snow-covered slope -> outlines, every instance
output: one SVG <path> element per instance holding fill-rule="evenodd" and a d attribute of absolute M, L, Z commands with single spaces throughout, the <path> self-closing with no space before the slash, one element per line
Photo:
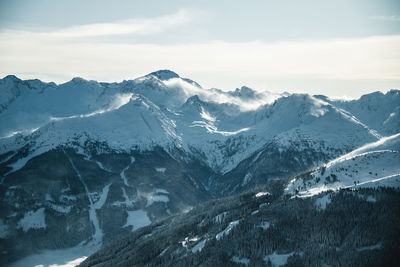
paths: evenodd
<path fill-rule="evenodd" d="M 234 169 L 242 161 L 272 142 L 281 150 L 296 146 L 298 151 L 302 150 L 301 143 L 316 150 L 335 151 L 329 158 L 336 157 L 366 143 L 378 140 L 382 132 L 397 131 L 398 91 L 390 91 L 387 95 L 377 94 L 366 96 L 355 102 L 334 102 L 323 96 L 279 94 L 267 92 L 257 92 L 245 86 L 228 93 L 217 89 L 205 89 L 192 80 L 184 78 L 169 70 L 161 70 L 136 79 L 117 83 L 100 83 L 77 78 L 58 86 L 53 83 L 46 84 L 36 80 L 22 81 L 13 76 L 8 76 L 0 82 L 2 110 L 0 114 L 0 154 L 28 147 L 31 155 L 36 155 L 61 145 L 74 143 L 83 144 L 88 140 L 104 142 L 113 148 L 128 151 L 132 148 L 150 149 L 155 146 L 183 148 L 188 154 L 201 159 L 217 172 L 226 173 Z M 376 108 L 381 103 L 386 106 L 383 111 L 364 107 L 366 100 L 369 108 L 371 101 Z M 374 124 L 365 118 L 384 118 L 389 117 L 380 124 Z M 349 111 L 355 111 L 356 116 Z"/>
<path fill-rule="evenodd" d="M 400 188 L 400 134 L 396 134 L 382 139 L 376 142 L 367 144 L 345 155 L 333 160 L 307 175 L 295 179 L 290 183 L 286 189 L 287 193 L 294 194 L 303 197 L 312 196 L 325 191 L 336 190 L 343 188 L 353 188 L 366 187 L 370 188 L 387 187 Z"/>
<path fill-rule="evenodd" d="M 391 90 L 384 94 L 381 92 L 375 92 L 370 94 L 364 95 L 358 99 L 349 101 L 333 100 L 323 96 L 316 96 L 348 112 L 370 128 L 375 130 L 385 136 L 392 135 L 400 131 L 399 118 L 400 92 L 399 90 Z"/>

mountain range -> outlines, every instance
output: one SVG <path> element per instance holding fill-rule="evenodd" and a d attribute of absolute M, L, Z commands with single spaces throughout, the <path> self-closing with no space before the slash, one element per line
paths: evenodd
<path fill-rule="evenodd" d="M 2 251 L 0 262 L 9 263 L 44 251 L 82 247 L 91 252 L 116 241 L 134 231 L 132 238 L 160 224 L 173 229 L 173 223 L 183 224 L 189 215 L 214 217 L 214 209 L 203 213 L 215 199 L 228 210 L 234 209 L 233 203 L 242 204 L 243 195 L 255 194 L 254 188 L 266 187 L 269 197 L 276 202 L 275 210 L 282 207 L 290 195 L 296 204 L 302 199 L 306 202 L 308 211 L 319 194 L 335 191 L 340 193 L 332 199 L 320 200 L 325 208 L 327 202 L 335 204 L 335 199 L 347 198 L 346 190 L 375 190 L 378 186 L 398 188 L 400 167 L 399 148 L 400 118 L 400 91 L 376 92 L 351 101 L 339 100 L 320 95 L 262 92 L 244 86 L 233 91 L 203 88 L 196 82 L 168 70 L 160 70 L 139 78 L 118 83 L 105 83 L 75 78 L 65 84 L 46 83 L 36 80 L 21 80 L 14 76 L 8 76 L 0 80 L 0 198 L 0 246 Z M 210 235 L 197 237 L 202 243 L 189 241 L 191 237 L 173 233 L 177 237 L 183 238 L 182 251 L 193 250 L 192 245 L 207 246 L 209 237 L 222 227 L 228 232 L 250 216 L 240 217 L 232 216 L 220 222 L 220 226 L 204 230 Z M 253 195 L 244 205 L 262 205 Z M 245 252 L 233 259 L 252 262 Z M 184 261 L 173 260 L 177 264 L 186 264 L 189 259 L 199 263 L 198 259 L 184 257 Z M 396 192 L 384 194 L 381 199 L 395 199 Z M 306 251 L 283 249 L 300 257 Z M 264 248 L 266 255 L 275 255 L 271 249 Z M 271 185 L 277 192 L 271 193 Z"/>

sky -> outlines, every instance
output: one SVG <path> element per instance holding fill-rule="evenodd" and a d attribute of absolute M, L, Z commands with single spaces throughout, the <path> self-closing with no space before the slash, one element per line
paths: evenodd
<path fill-rule="evenodd" d="M 333 97 L 345 97 L 356 98 L 363 94 L 379 90 L 384 91 L 400 87 L 400 0 L 324 0 L 238 1 L 192 0 L 147 1 L 59 0 L 0 0 L 0 77 L 12 74 L 23 79 L 37 79 L 62 83 L 78 76 L 89 80 L 108 81 L 119 81 L 133 79 L 159 69 L 171 69 L 181 76 L 195 80 L 205 88 L 213 87 L 228 91 L 244 85 L 255 89 L 277 92 L 287 91 L 297 93 L 323 94 Z"/>

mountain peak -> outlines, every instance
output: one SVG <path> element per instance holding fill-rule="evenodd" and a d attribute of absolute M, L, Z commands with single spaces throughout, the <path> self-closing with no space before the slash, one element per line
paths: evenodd
<path fill-rule="evenodd" d="M 183 107 L 194 106 L 198 108 L 202 106 L 203 104 L 204 106 L 204 102 L 200 99 L 198 95 L 194 95 L 190 97 L 189 97 L 183 105 Z"/>
<path fill-rule="evenodd" d="M 80 77 L 75 77 L 69 82 L 76 83 L 81 83 L 86 82 L 86 80 Z"/>
<path fill-rule="evenodd" d="M 2 79 L 5 80 L 9 80 L 14 82 L 19 81 L 21 81 L 19 78 L 14 75 L 7 75 L 7 76 Z"/>
<path fill-rule="evenodd" d="M 172 78 L 179 78 L 180 76 L 174 72 L 169 70 L 159 70 L 154 72 L 153 72 L 148 75 L 154 76 L 161 80 L 168 80 Z"/>
<path fill-rule="evenodd" d="M 239 89 L 238 87 L 232 94 L 232 95 L 237 97 L 252 98 L 256 95 L 256 91 L 246 86 L 243 86 Z"/>

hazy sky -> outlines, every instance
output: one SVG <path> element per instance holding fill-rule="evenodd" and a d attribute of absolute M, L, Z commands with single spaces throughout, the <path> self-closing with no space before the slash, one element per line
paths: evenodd
<path fill-rule="evenodd" d="M 181 0 L 157 1 L 106 1 L 0 0 L 0 76 L 14 74 L 21 78 L 38 78 L 46 81 L 65 82 L 76 76 L 103 81 L 118 81 L 135 78 L 158 69 L 169 69 L 198 82 L 204 87 L 214 87 L 229 90 L 245 85 L 258 89 L 279 92 L 284 91 L 356 97 L 364 93 L 378 90 L 385 91 L 391 88 L 400 88 L 400 0 L 329 0 L 232 1 L 185 1 Z"/>

